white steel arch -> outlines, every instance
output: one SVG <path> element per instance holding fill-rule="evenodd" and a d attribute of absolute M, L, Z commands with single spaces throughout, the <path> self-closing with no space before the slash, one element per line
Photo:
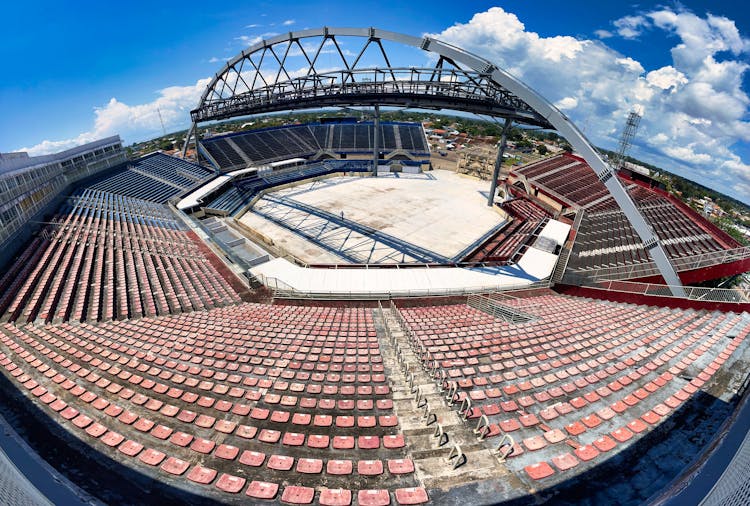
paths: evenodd
<path fill-rule="evenodd" d="M 386 40 L 420 49 L 438 56 L 437 70 L 445 61 L 462 72 L 460 93 L 464 96 L 466 87 L 482 88 L 490 99 L 502 102 L 498 110 L 482 113 L 519 122 L 552 128 L 565 138 L 593 169 L 632 224 L 674 295 L 685 296 L 680 280 L 661 243 L 615 175 L 615 171 L 599 154 L 583 134 L 561 111 L 532 89 L 490 61 L 447 43 L 428 37 L 417 37 L 374 28 L 322 28 L 286 33 L 260 42 L 243 51 L 225 64 L 208 85 L 196 109 L 191 112 L 194 120 L 185 143 L 185 151 L 192 134 L 197 135 L 197 122 L 216 118 L 211 116 L 211 108 L 216 109 L 217 105 L 235 107 L 238 114 L 251 114 L 267 111 L 272 106 L 278 110 L 308 107 L 312 104 L 333 105 L 317 96 L 301 104 L 297 102 L 301 96 L 309 96 L 312 90 L 324 97 L 327 91 L 356 83 L 357 64 L 370 43 L 378 45 L 389 67 L 370 71 L 394 75 L 391 83 L 404 82 L 395 78 L 396 68 L 392 68 L 380 40 Z M 352 105 L 375 104 L 379 97 L 385 97 L 385 105 L 398 105 L 398 95 L 407 95 L 397 86 L 374 88 L 371 81 L 365 84 L 360 82 L 355 93 L 342 94 L 338 103 Z M 321 75 L 315 66 L 325 44 L 334 46 L 342 60 L 342 76 L 339 81 L 328 78 L 324 81 L 315 78 Z M 409 106 L 436 109 L 473 110 L 475 102 L 463 103 L 455 100 L 455 107 L 449 107 L 450 101 L 444 102 L 421 82 L 422 95 L 409 95 Z M 280 68 L 272 80 L 259 73 L 261 82 L 246 83 L 241 70 L 249 63 L 258 72 L 258 63 L 252 59 L 274 58 Z M 293 76 L 284 66 L 291 49 L 296 45 L 310 65 L 302 80 Z M 336 41 L 336 37 L 356 37 L 365 42 L 355 61 L 349 61 Z M 320 38 L 322 43 L 308 55 L 301 40 Z M 256 90 L 264 90 L 260 96 Z"/>

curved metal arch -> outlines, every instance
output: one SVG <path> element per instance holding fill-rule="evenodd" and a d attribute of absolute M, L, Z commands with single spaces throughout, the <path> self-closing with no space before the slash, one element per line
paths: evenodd
<path fill-rule="evenodd" d="M 557 108 L 528 86 L 488 60 L 452 45 L 429 37 L 422 38 L 374 28 L 324 28 L 305 30 L 280 35 L 257 43 L 227 62 L 220 72 L 215 75 L 203 94 L 196 111 L 210 102 L 210 95 L 225 75 L 252 55 L 286 42 L 290 48 L 293 42 L 312 37 L 323 37 L 324 41 L 338 36 L 366 38 L 370 41 L 386 40 L 414 47 L 436 55 L 442 60 L 454 62 L 482 75 L 499 87 L 506 90 L 525 104 L 540 118 L 561 134 L 592 168 L 628 218 L 655 262 L 662 276 L 675 295 L 684 296 L 680 280 L 661 243 L 615 175 L 614 169 L 606 163 L 580 130 Z M 287 74 L 286 82 L 293 79 L 282 67 L 273 81 L 277 83 L 282 71 Z M 286 53 L 282 59 L 271 51 L 281 68 L 286 58 Z M 197 133 L 197 122 L 194 121 L 189 134 Z M 315 62 L 305 55 L 313 73 Z M 337 45 L 338 51 L 347 66 L 345 59 Z M 247 86 L 248 90 L 252 90 L 253 86 Z"/>
<path fill-rule="evenodd" d="M 492 79 L 489 71 L 495 67 L 486 64 L 483 68 L 462 69 L 451 57 L 439 55 L 438 64 L 432 68 L 394 67 L 380 41 L 390 41 L 424 50 L 422 39 L 372 28 L 324 28 L 288 33 L 257 43 L 227 62 L 206 87 L 198 106 L 191 114 L 194 123 L 231 117 L 305 108 L 337 105 L 356 106 L 378 105 L 430 109 L 451 109 L 498 117 L 510 118 L 516 122 L 552 129 L 551 124 L 520 98 Z M 322 72 L 315 68 L 327 43 L 335 47 L 342 68 L 333 72 Z M 363 67 L 361 56 L 372 42 L 379 48 L 385 67 Z M 348 60 L 337 41 L 345 37 L 363 40 L 364 44 L 356 57 Z M 289 57 L 302 55 L 310 67 L 297 76 L 289 68 Z M 322 43 L 306 51 L 301 41 L 318 38 Z M 274 68 L 275 76 L 264 76 L 263 68 L 270 63 Z M 444 61 L 453 68 L 444 68 Z"/>
<path fill-rule="evenodd" d="M 199 122 L 288 110 L 330 106 L 386 106 L 431 109 L 456 109 L 483 115 L 509 118 L 517 122 L 547 128 L 553 127 L 525 103 L 493 82 L 488 74 L 460 69 L 442 69 L 409 67 L 399 68 L 393 67 L 386 69 L 375 68 L 339 70 L 313 74 L 273 83 L 226 97 L 218 97 L 206 100 L 202 106 L 190 112 L 193 120 Z"/>

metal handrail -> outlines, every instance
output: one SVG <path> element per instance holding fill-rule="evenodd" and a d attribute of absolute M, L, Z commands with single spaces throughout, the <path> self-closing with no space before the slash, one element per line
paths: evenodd
<path fill-rule="evenodd" d="M 551 285 L 549 280 L 544 280 L 532 283 L 507 286 L 483 286 L 437 289 L 431 288 L 382 291 L 356 291 L 340 292 L 330 291 L 310 292 L 298 290 L 287 283 L 275 277 L 259 274 L 257 276 L 260 282 L 272 291 L 275 298 L 329 299 L 389 299 L 395 297 L 421 297 L 444 296 L 461 296 L 473 294 L 544 288 L 549 288 Z"/>
<path fill-rule="evenodd" d="M 684 298 L 673 296 L 669 285 L 612 280 L 610 281 L 587 281 L 580 284 L 580 286 L 601 290 L 642 295 L 646 295 L 675 298 Z M 715 302 L 745 304 L 750 303 L 750 289 L 742 289 L 711 288 L 683 286 L 686 294 L 685 299 L 695 301 Z"/>
<path fill-rule="evenodd" d="M 687 257 L 671 259 L 677 271 L 693 270 L 709 266 L 750 259 L 750 247 L 742 247 L 729 250 L 725 250 Z M 572 272 L 597 280 L 637 278 L 658 275 L 660 271 L 652 261 L 628 266 L 610 267 L 591 269 L 577 269 Z"/>

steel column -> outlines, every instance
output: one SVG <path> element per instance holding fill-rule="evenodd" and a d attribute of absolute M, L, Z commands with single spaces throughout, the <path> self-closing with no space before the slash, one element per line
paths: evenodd
<path fill-rule="evenodd" d="M 483 113 L 496 117 L 513 118 L 518 122 L 557 130 L 589 164 L 628 218 L 658 267 L 661 274 L 676 296 L 685 296 L 680 280 L 664 248 L 610 167 L 573 123 L 553 105 L 525 84 L 487 60 L 457 47 L 429 37 L 420 38 L 374 28 L 334 28 L 324 27 L 283 34 L 262 41 L 243 51 L 223 67 L 210 82 L 202 96 L 197 109 L 192 112 L 197 145 L 197 123 L 203 120 L 279 110 L 282 106 L 303 107 L 339 105 L 348 100 L 348 105 L 375 105 L 387 105 L 471 111 L 473 102 L 454 95 L 445 101 L 434 98 L 431 103 L 422 89 L 405 98 L 401 83 L 388 93 L 380 82 L 381 89 L 375 89 L 376 83 L 361 91 L 364 81 L 349 82 L 345 80 L 338 85 L 347 91 L 351 85 L 353 93 L 336 94 L 336 103 L 327 102 L 328 95 L 310 97 L 305 101 L 303 95 L 291 101 L 284 100 L 283 93 L 277 97 L 274 87 L 267 89 L 266 101 L 241 103 L 243 94 L 225 97 L 223 91 L 227 76 L 238 62 L 247 59 L 252 63 L 251 55 L 261 54 L 261 62 L 256 67 L 257 74 L 268 87 L 259 68 L 262 64 L 262 57 L 277 44 L 287 44 L 291 40 L 319 37 L 335 40 L 336 36 L 361 38 L 365 43 L 360 54 L 352 65 L 342 61 L 352 79 L 358 68 L 359 58 L 372 40 L 387 40 L 418 48 L 439 55 L 438 65 L 444 61 L 463 65 L 482 75 L 479 80 L 470 75 L 465 75 L 479 90 L 498 92 L 488 99 L 492 106 Z M 373 171 L 377 172 L 379 141 L 377 137 L 373 159 Z M 384 72 L 396 70 L 387 64 L 387 68 L 373 70 Z M 262 105 L 274 97 L 272 109 Z M 431 82 L 428 89 L 439 84 L 444 87 L 447 83 Z M 376 115 L 377 134 L 379 134 L 379 122 Z M 276 58 L 282 68 L 284 62 Z M 222 113 L 227 102 L 226 113 Z"/>
<path fill-rule="evenodd" d="M 491 207 L 494 203 L 494 199 L 497 185 L 497 181 L 499 176 L 503 160 L 504 153 L 507 145 L 507 135 L 512 124 L 511 118 L 506 118 L 502 132 L 494 168 L 487 205 Z"/>
<path fill-rule="evenodd" d="M 379 143 L 380 139 L 379 124 L 380 117 L 379 116 L 379 105 L 374 105 L 374 126 L 373 149 L 373 176 L 377 177 L 378 166 L 379 162 L 379 149 L 380 151 Z"/>
<path fill-rule="evenodd" d="M 186 135 L 183 147 L 182 154 L 182 158 L 185 159 L 188 148 L 189 143 L 193 134 L 196 133 L 197 136 L 197 122 L 193 121 Z"/>

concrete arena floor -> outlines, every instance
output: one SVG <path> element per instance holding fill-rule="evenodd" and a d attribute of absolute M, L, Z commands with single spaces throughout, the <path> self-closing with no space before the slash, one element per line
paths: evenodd
<path fill-rule="evenodd" d="M 498 212 L 486 206 L 486 197 L 490 183 L 444 170 L 435 170 L 417 175 L 404 174 L 373 177 L 338 177 L 300 185 L 275 192 L 270 195 L 312 206 L 340 217 L 344 211 L 344 221 L 355 221 L 447 258 L 453 258 L 504 221 Z M 279 246 L 307 263 L 345 263 L 353 257 L 367 263 L 409 262 L 414 260 L 380 243 L 373 243 L 369 238 L 349 231 L 339 221 L 328 221 L 298 210 L 280 214 L 267 199 L 263 198 L 255 206 L 256 212 L 250 211 L 239 219 L 242 223 L 270 238 Z M 258 214 L 272 211 L 277 218 L 283 217 L 287 225 L 293 228 L 305 225 L 327 244 L 323 247 Z M 345 251 L 348 255 L 337 255 L 335 251 Z"/>

